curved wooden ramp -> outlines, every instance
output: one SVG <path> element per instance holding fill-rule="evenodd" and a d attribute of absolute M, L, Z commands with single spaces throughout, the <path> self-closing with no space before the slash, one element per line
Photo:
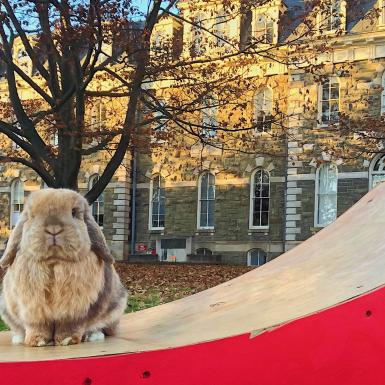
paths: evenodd
<path fill-rule="evenodd" d="M 11 346 L 9 333 L 0 333 L 0 385 L 90 384 L 117 385 L 155 384 L 160 385 L 244 385 L 249 384 L 270 385 L 347 384 L 352 385 L 383 384 L 385 350 L 385 272 L 385 182 L 369 193 L 335 222 L 302 244 L 265 265 L 229 282 L 181 300 L 128 315 L 123 318 L 120 334 L 103 342 L 82 344 L 68 347 L 27 348 L 22 346 Z"/>

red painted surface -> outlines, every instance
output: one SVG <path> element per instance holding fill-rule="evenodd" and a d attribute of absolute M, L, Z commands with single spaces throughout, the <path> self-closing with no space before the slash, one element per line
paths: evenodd
<path fill-rule="evenodd" d="M 246 335 L 181 348 L 159 351 L 94 358 L 38 362 L 0 363 L 0 385 L 204 385 L 378 385 L 385 385 L 385 288 L 376 291 L 349 302 L 308 317 L 295 321 L 251 339 Z"/>

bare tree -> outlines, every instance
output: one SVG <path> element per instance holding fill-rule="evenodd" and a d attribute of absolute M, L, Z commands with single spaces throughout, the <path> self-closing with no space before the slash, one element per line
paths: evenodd
<path fill-rule="evenodd" d="M 163 1 L 157 0 L 148 1 L 147 11 L 138 8 L 129 0 L 0 0 L 0 65 L 4 66 L 6 96 L 1 99 L 0 133 L 15 145 L 2 148 L 0 161 L 20 163 L 35 170 L 49 186 L 76 189 L 79 171 L 83 160 L 99 151 L 108 151 L 110 158 L 97 182 L 86 195 L 91 203 L 103 191 L 129 150 L 141 147 L 161 147 L 171 143 L 182 146 L 197 142 L 227 150 L 278 153 L 282 150 L 281 142 L 287 138 L 287 112 L 284 106 L 285 94 L 280 95 L 267 110 L 268 95 L 260 95 L 260 115 L 249 118 L 243 113 L 252 95 L 266 83 L 267 75 L 272 67 L 281 65 L 301 68 L 315 74 L 321 68 L 314 59 L 320 53 L 330 50 L 330 35 L 320 35 L 320 20 L 306 18 L 317 6 L 326 19 L 321 22 L 327 28 L 338 19 L 338 11 L 318 1 L 312 2 L 290 14 L 282 6 L 270 20 L 260 18 L 257 33 L 251 29 L 251 15 L 254 8 L 270 4 L 267 0 L 224 1 L 219 13 L 207 12 L 201 3 L 191 4 L 187 15 L 176 0 Z M 102 98 L 111 103 L 118 100 L 122 107 L 116 114 L 113 127 L 107 124 L 95 125 L 87 121 L 87 111 L 98 104 Z M 240 34 L 229 37 L 226 29 L 234 20 L 240 20 Z M 171 34 L 162 34 L 162 23 L 169 19 L 175 24 Z M 216 121 L 214 116 L 219 107 L 226 109 L 226 117 Z M 256 65 L 259 69 L 258 80 L 251 80 L 250 69 Z M 27 87 L 34 97 L 24 98 L 20 91 Z M 184 30 L 189 29 L 190 40 L 186 42 Z M 317 44 L 311 41 L 317 32 Z M 339 25 L 332 25 L 338 35 Z M 28 71 L 26 60 L 32 65 Z M 180 142 L 179 137 L 189 138 Z M 266 136 L 257 135 L 266 131 Z"/>

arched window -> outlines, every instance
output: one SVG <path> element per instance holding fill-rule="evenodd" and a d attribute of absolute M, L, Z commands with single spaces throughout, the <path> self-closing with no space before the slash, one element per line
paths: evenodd
<path fill-rule="evenodd" d="M 271 129 L 273 109 L 273 93 L 271 87 L 265 87 L 260 90 L 255 94 L 254 99 L 254 114 L 255 128 L 256 132 L 263 132 L 267 131 Z"/>
<path fill-rule="evenodd" d="M 370 171 L 369 180 L 370 185 L 369 188 L 371 189 L 375 187 L 375 186 L 383 181 L 385 181 L 385 155 L 380 154 L 375 157 L 371 163 L 369 173 Z"/>
<path fill-rule="evenodd" d="M 198 195 L 198 228 L 203 229 L 213 229 L 214 227 L 215 198 L 215 176 L 210 173 L 205 173 L 200 176 L 199 180 Z"/>
<path fill-rule="evenodd" d="M 257 249 L 251 249 L 247 254 L 247 265 L 250 266 L 260 266 L 266 263 L 267 261 L 267 255 L 265 251 L 259 248 L 255 248 Z"/>
<path fill-rule="evenodd" d="M 338 175 L 338 171 L 336 165 L 329 163 L 324 163 L 316 172 L 316 189 L 315 210 L 315 227 L 322 227 L 326 226 L 335 220 L 337 216 L 337 197 Z"/>
<path fill-rule="evenodd" d="M 384 70 L 382 77 L 382 85 L 381 102 L 381 115 L 385 113 L 385 72 Z"/>
<path fill-rule="evenodd" d="M 269 224 L 269 212 L 270 190 L 270 177 L 267 171 L 262 169 L 258 169 L 252 174 L 251 179 L 250 204 L 249 226 L 251 229 L 260 228 L 268 228 Z"/>
<path fill-rule="evenodd" d="M 153 176 L 150 186 L 150 199 L 149 222 L 149 228 L 153 230 L 160 230 L 164 229 L 165 225 L 165 201 L 166 203 L 164 180 L 160 175 Z"/>
<path fill-rule="evenodd" d="M 92 214 L 95 220 L 100 227 L 103 227 L 104 221 L 104 196 L 103 191 L 93 203 L 92 202 L 91 208 Z M 95 175 L 91 176 L 89 180 L 89 190 L 94 186 L 99 179 L 99 175 L 95 174 Z"/>
<path fill-rule="evenodd" d="M 196 250 L 196 254 L 198 255 L 211 256 L 213 254 L 211 250 L 207 248 L 200 248 Z"/>
<path fill-rule="evenodd" d="M 15 227 L 22 211 L 24 206 L 24 189 L 23 182 L 18 178 L 12 182 L 11 187 L 11 208 L 10 225 L 11 229 Z"/>
<path fill-rule="evenodd" d="M 330 77 L 323 81 L 323 82 L 319 87 L 318 107 L 319 123 L 322 125 L 336 124 L 339 120 L 340 102 L 340 86 L 338 78 L 334 77 Z"/>
<path fill-rule="evenodd" d="M 267 16 L 263 14 L 259 14 L 256 18 L 255 31 L 255 35 L 256 39 L 262 43 L 267 44 L 272 44 L 274 40 L 274 22 L 271 17 Z"/>
<path fill-rule="evenodd" d="M 216 135 L 216 129 L 218 126 L 218 100 L 215 96 L 211 95 L 207 95 L 204 99 L 203 103 L 202 114 L 202 136 L 206 138 L 214 138 Z"/>

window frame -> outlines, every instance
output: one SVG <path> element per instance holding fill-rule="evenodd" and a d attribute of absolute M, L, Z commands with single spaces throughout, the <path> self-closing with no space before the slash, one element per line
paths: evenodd
<path fill-rule="evenodd" d="M 321 166 L 317 168 L 316 172 L 315 181 L 315 195 L 314 218 L 314 227 L 318 228 L 322 228 L 326 227 L 335 221 L 338 215 L 338 168 L 336 164 L 330 162 L 326 162 L 321 165 Z M 322 167 L 325 167 L 327 165 L 332 165 L 334 169 L 335 167 L 336 173 L 337 187 L 336 191 L 334 195 L 336 196 L 335 211 L 336 215 L 334 219 L 329 223 L 325 224 L 321 224 L 319 220 L 319 216 L 320 212 L 319 207 L 320 199 L 320 174 Z M 323 194 L 326 195 L 331 195 L 330 193 L 328 194 Z"/>
<path fill-rule="evenodd" d="M 385 114 L 385 69 L 382 74 L 381 81 L 381 85 L 383 89 L 382 88 L 381 95 L 381 116 Z"/>
<path fill-rule="evenodd" d="M 367 189 L 371 190 L 374 188 L 373 183 L 373 176 L 376 175 L 384 175 L 384 182 L 385 180 L 385 154 L 377 154 L 371 161 L 369 169 L 369 188 Z M 375 171 L 374 169 L 376 165 L 381 159 L 384 159 L 384 170 L 382 171 Z"/>
<path fill-rule="evenodd" d="M 104 192 L 101 192 L 101 193 L 91 205 L 90 210 L 91 210 L 91 214 L 101 229 L 105 228 L 104 227 L 104 218 L 105 214 L 104 205 Z M 98 173 L 94 174 L 89 177 L 88 186 L 88 190 L 92 190 L 91 189 L 95 183 L 99 180 L 100 176 Z M 97 212 L 95 216 L 94 214 L 94 208 L 96 204 L 96 210 Z M 100 222 L 99 217 L 102 216 L 102 225 L 100 225 Z"/>
<path fill-rule="evenodd" d="M 204 171 L 199 177 L 198 182 L 198 193 L 197 216 L 197 229 L 200 230 L 211 230 L 215 229 L 215 216 L 216 194 L 216 178 L 214 173 L 208 171 Z M 213 221 L 214 225 L 212 226 L 202 226 L 201 223 L 202 201 L 213 201 L 214 207 Z M 213 177 L 214 197 L 213 199 L 209 199 L 208 196 L 208 191 L 210 190 L 207 190 L 207 199 L 202 200 L 202 180 L 205 175 L 211 176 Z M 208 209 L 206 215 L 207 219 L 207 223 L 209 222 L 208 217 L 209 219 L 209 211 Z M 208 177 L 207 189 L 209 189 L 210 185 L 209 183 L 210 179 L 210 177 Z M 207 209 L 209 206 L 209 204 L 207 204 Z"/>
<path fill-rule="evenodd" d="M 333 34 L 340 30 L 346 31 L 346 4 L 345 0 L 326 0 L 331 3 L 326 5 L 330 10 L 327 20 L 324 16 L 325 10 L 321 8 L 318 11 L 317 16 L 317 20 L 318 32 L 324 34 Z M 333 17 L 333 13 L 338 15 L 338 24 L 339 24 L 336 28 L 332 28 L 333 24 L 332 18 L 336 16 L 334 15 Z M 338 9 L 335 13 L 332 8 L 336 6 L 335 2 L 340 4 L 337 4 Z M 330 28 L 328 27 L 330 22 Z"/>
<path fill-rule="evenodd" d="M 165 229 L 166 206 L 166 201 L 165 180 L 160 173 L 153 175 L 150 182 L 149 197 L 149 222 L 148 224 L 149 230 L 156 230 L 156 231 L 160 230 L 160 231 Z M 153 199 L 154 187 L 154 182 L 157 178 L 159 180 L 158 187 L 156 188 L 162 189 L 162 181 L 163 179 L 164 201 L 164 226 L 153 226 L 153 213 L 154 203 Z M 162 197 L 160 195 L 157 202 L 160 206 Z M 158 224 L 160 215 L 158 210 Z"/>
<path fill-rule="evenodd" d="M 16 225 L 21 214 L 23 210 L 25 202 L 25 193 L 24 184 L 21 180 L 20 178 L 16 178 L 12 180 L 10 188 L 10 229 L 13 229 Z M 15 203 L 19 206 L 18 211 L 16 211 L 14 209 L 15 196 L 22 197 L 22 201 L 16 201 L 19 203 Z M 17 194 L 15 194 L 16 190 L 14 186 L 18 184 L 21 186 L 21 190 L 22 194 L 21 193 Z M 17 219 L 15 222 L 14 217 L 14 213 L 18 213 L 17 215 Z"/>
<path fill-rule="evenodd" d="M 268 262 L 267 258 L 268 258 L 266 251 L 261 248 L 257 248 L 259 247 L 251 249 L 247 252 L 247 266 L 252 266 L 259 267 L 267 263 Z M 265 262 L 261 264 L 253 265 L 251 263 L 251 253 L 254 251 L 262 252 L 264 254 Z M 260 255 L 258 255 L 258 263 L 260 259 Z"/>
<path fill-rule="evenodd" d="M 323 100 L 323 93 L 324 87 L 326 83 L 319 84 L 318 87 L 318 127 L 327 127 L 333 124 L 339 124 L 339 114 L 341 111 L 341 86 L 340 79 L 336 76 L 329 76 L 327 82 L 329 85 L 328 89 L 329 95 L 329 99 Z M 332 88 L 331 84 L 335 84 L 337 83 L 338 85 L 338 118 L 335 122 L 330 120 L 331 113 L 331 109 L 332 101 L 337 100 L 337 99 L 331 99 L 330 97 Z M 327 102 L 329 106 L 328 112 L 329 118 L 328 122 L 324 122 L 322 119 L 323 114 L 322 112 L 323 102 Z"/>
<path fill-rule="evenodd" d="M 270 119 L 270 123 L 266 117 L 270 116 L 271 117 L 273 116 L 274 96 L 273 89 L 269 86 L 264 86 L 256 91 L 253 96 L 253 124 L 255 125 L 254 129 L 254 133 L 257 134 L 268 132 L 272 129 L 272 119 Z M 258 120 L 261 113 L 263 113 L 263 119 L 261 123 L 262 127 L 262 131 L 258 128 L 259 124 Z M 258 108 L 260 103 L 257 101 L 262 93 L 262 108 Z M 266 92 L 268 91 L 271 97 L 269 102 L 266 96 Z M 269 109 L 265 107 L 268 103 L 270 104 Z M 266 122 L 267 122 L 268 129 L 265 128 Z"/>
<path fill-rule="evenodd" d="M 219 107 L 219 100 L 216 95 L 206 95 L 203 99 L 203 105 L 201 111 L 201 116 L 200 121 L 201 119 L 202 132 L 201 134 L 203 138 L 208 139 L 215 139 L 217 136 L 218 121 Z"/>
<path fill-rule="evenodd" d="M 192 23 L 190 29 L 190 57 L 199 57 L 204 55 L 207 51 L 207 46 L 204 45 L 205 39 L 205 31 L 201 27 L 206 28 L 207 21 L 203 12 L 197 12 L 191 19 Z"/>
<path fill-rule="evenodd" d="M 261 168 L 256 168 L 253 172 L 250 177 L 250 190 L 249 213 L 249 230 L 268 230 L 270 227 L 270 212 L 271 190 L 271 176 L 269 171 L 265 169 Z M 268 206 L 268 224 L 266 225 L 255 226 L 253 223 L 254 215 L 254 209 L 255 201 L 254 203 L 255 185 L 255 176 L 259 171 L 264 172 L 268 175 L 269 181 L 269 185 Z M 261 216 L 262 210 L 262 204 L 259 211 Z M 260 196 L 259 199 L 263 199 Z"/>

